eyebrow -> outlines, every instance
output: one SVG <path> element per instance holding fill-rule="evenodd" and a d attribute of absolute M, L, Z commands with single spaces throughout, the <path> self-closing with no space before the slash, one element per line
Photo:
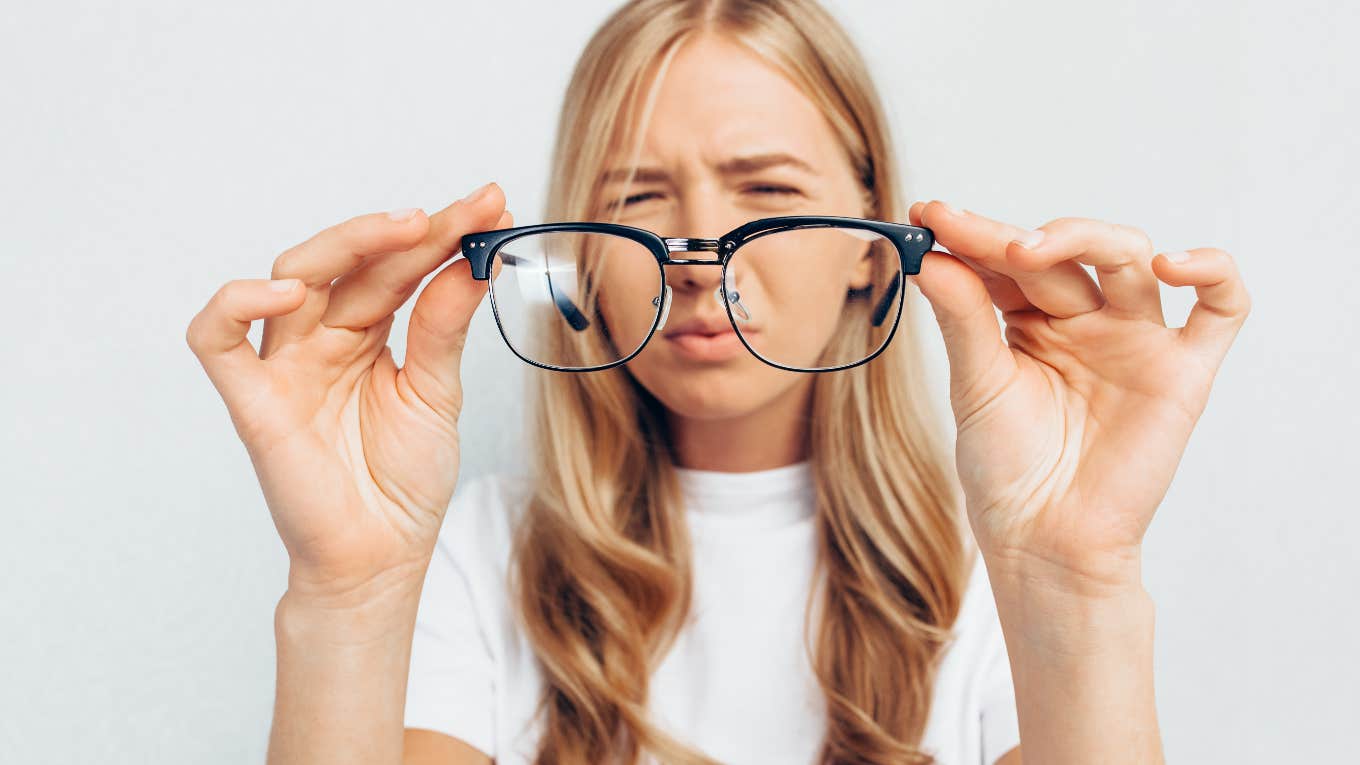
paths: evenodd
<path fill-rule="evenodd" d="M 723 175 L 738 175 L 749 174 L 774 167 L 787 166 L 815 176 L 815 170 L 806 162 L 790 154 L 779 152 L 733 157 L 725 160 L 717 165 L 718 172 Z M 639 167 L 632 176 L 635 183 L 660 183 L 670 179 L 670 175 L 665 170 L 655 167 Z M 605 183 L 626 181 L 630 174 L 628 168 L 618 168 L 603 172 L 600 182 Z"/>

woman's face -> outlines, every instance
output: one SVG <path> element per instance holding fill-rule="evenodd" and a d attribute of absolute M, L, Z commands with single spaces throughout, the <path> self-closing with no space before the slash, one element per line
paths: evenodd
<path fill-rule="evenodd" d="M 802 214 L 866 216 L 865 195 L 829 122 L 795 84 L 739 44 L 719 36 L 704 35 L 688 41 L 675 55 L 662 83 L 642 143 L 636 176 L 626 185 L 627 156 L 612 157 L 598 204 L 601 218 L 609 218 L 615 204 L 618 222 L 652 230 L 664 237 L 715 238 L 756 218 Z M 704 420 L 738 417 L 805 390 L 813 375 L 777 369 L 756 359 L 742 344 L 715 293 L 723 274 L 717 265 L 667 265 L 664 273 L 672 294 L 667 324 L 627 366 L 636 379 L 677 416 Z M 790 365 L 811 366 L 834 333 L 849 290 L 869 282 L 868 243 L 826 231 L 783 239 L 777 234 L 743 247 L 729 271 L 729 289 L 736 288 L 752 314 L 742 334 L 765 355 Z M 637 258 L 623 258 L 597 272 L 602 295 L 656 295 L 656 269 Z M 600 310 L 616 339 L 632 333 L 625 328 L 650 326 L 655 308 L 646 300 L 601 299 Z M 678 258 L 710 259 L 717 253 L 675 254 Z"/>

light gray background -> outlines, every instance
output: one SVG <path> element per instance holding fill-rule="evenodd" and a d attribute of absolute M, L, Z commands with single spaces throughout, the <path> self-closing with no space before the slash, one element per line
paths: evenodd
<path fill-rule="evenodd" d="M 188 320 L 225 280 L 267 275 L 275 254 L 319 229 L 358 213 L 415 205 L 433 211 L 489 179 L 500 181 L 521 224 L 538 221 L 554 114 L 575 55 L 613 2 L 234 3 L 63 2 L 7 7 L 0 36 L 0 296 L 9 327 L 0 339 L 0 479 L 0 762 L 227 763 L 262 761 L 273 692 L 272 613 L 287 565 L 248 462 L 220 402 L 183 341 Z M 1358 699 L 1357 554 L 1357 286 L 1356 3 L 1179 2 L 903 2 L 838 1 L 832 5 L 866 49 L 894 118 L 914 198 L 936 198 L 1030 227 L 1069 214 L 1140 225 L 1163 250 L 1215 245 L 1235 254 L 1256 302 L 1146 543 L 1146 579 L 1158 605 L 1156 682 L 1167 751 L 1175 762 L 1318 762 L 1353 756 Z M 466 476 L 486 470 L 513 442 L 496 418 L 519 409 L 521 368 L 502 345 L 483 305 L 467 355 Z M 1193 295 L 1166 289 L 1169 319 L 1183 321 Z M 407 306 L 392 342 L 400 359 Z M 942 348 L 932 361 L 943 383 Z"/>

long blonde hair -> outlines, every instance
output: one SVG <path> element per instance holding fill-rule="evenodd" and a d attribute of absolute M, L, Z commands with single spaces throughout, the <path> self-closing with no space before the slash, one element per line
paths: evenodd
<path fill-rule="evenodd" d="M 712 763 L 653 724 L 647 716 L 648 677 L 668 651 L 689 609 L 691 590 L 690 540 L 663 406 L 623 368 L 584 374 L 534 372 L 530 433 L 534 488 L 516 539 L 512 584 L 519 618 L 544 673 L 540 764 L 635 763 L 643 752 L 669 763 Z M 809 451 L 816 488 L 819 578 L 807 606 L 810 661 L 825 695 L 828 723 L 821 760 L 832 763 L 931 762 L 918 748 L 929 712 L 935 667 L 959 610 L 968 561 L 951 456 L 925 396 L 919 337 L 908 311 L 885 353 L 867 365 L 817 376 L 813 386 Z M 686 38 L 705 31 L 728 35 L 797 82 L 830 121 L 865 192 L 869 217 L 904 221 L 895 162 L 881 105 L 860 55 L 844 31 L 814 0 L 633 0 L 616 11 L 593 36 L 575 68 L 561 112 L 548 197 L 547 220 L 584 220 L 595 210 L 596 184 L 610 153 L 634 140 L 642 128 L 620 116 L 649 111 L 647 73 L 664 64 Z"/>

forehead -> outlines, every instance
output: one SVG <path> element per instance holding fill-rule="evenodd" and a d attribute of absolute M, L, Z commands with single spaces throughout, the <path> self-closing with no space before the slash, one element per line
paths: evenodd
<path fill-rule="evenodd" d="M 642 161 L 681 163 L 692 160 L 715 166 L 731 155 L 786 152 L 804 160 L 818 170 L 828 170 L 834 162 L 846 163 L 832 126 L 809 97 L 788 77 L 741 44 L 721 35 L 704 34 L 686 41 L 675 53 L 657 91 L 655 104 L 643 138 Z"/>

